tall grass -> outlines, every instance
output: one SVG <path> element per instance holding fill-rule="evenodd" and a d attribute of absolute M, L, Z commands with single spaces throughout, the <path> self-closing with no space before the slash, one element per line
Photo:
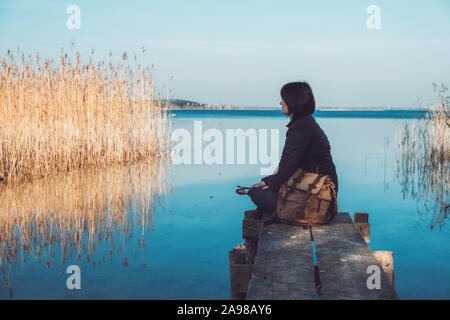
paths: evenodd
<path fill-rule="evenodd" d="M 128 58 L 125 52 L 119 62 L 93 61 L 92 56 L 83 63 L 80 54 L 75 52 L 73 47 L 70 55 L 61 51 L 58 63 L 50 59 L 42 60 L 38 53 L 34 57 L 16 52 L 9 51 L 7 56 L 1 58 L 0 79 L 0 180 L 5 184 L 28 181 L 78 169 L 104 167 L 114 164 L 123 164 L 138 161 L 149 161 L 167 152 L 169 144 L 170 120 L 166 112 L 162 112 L 163 106 L 153 98 L 154 94 L 153 69 L 137 66 L 137 60 L 131 65 L 127 63 Z"/>
<path fill-rule="evenodd" d="M 443 84 L 440 88 L 433 84 L 436 95 L 436 101 L 429 109 L 425 117 L 420 118 L 418 124 L 408 123 L 403 126 L 398 145 L 400 149 L 400 156 L 397 165 L 397 177 L 401 183 L 404 199 L 407 195 L 418 200 L 419 213 L 432 213 L 433 217 L 430 224 L 431 229 L 437 225 L 441 229 L 445 225 L 450 205 L 449 191 L 450 181 L 450 151 L 449 147 L 450 137 L 449 98 L 447 94 L 447 89 Z"/>

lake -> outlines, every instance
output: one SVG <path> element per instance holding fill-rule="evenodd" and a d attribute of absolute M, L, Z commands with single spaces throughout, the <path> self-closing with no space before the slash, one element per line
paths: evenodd
<path fill-rule="evenodd" d="M 1 213 L 22 210 L 0 223 L 5 239 L 1 267 L 0 299 L 230 299 L 228 252 L 236 245 L 243 242 L 241 225 L 244 211 L 255 208 L 249 197 L 235 194 L 236 185 L 250 186 L 276 167 L 282 150 L 288 119 L 277 110 L 244 110 L 202 111 L 174 110 L 172 120 L 172 130 L 185 139 L 183 145 L 175 141 L 173 146 L 183 147 L 174 164 L 161 163 L 150 168 L 139 166 L 75 174 L 45 180 L 4 195 Z M 403 122 L 415 122 L 419 111 L 378 111 L 370 112 L 348 111 L 320 111 L 314 116 L 328 137 L 339 180 L 338 206 L 339 212 L 368 212 L 372 230 L 369 246 L 372 250 L 394 251 L 395 286 L 400 299 L 450 299 L 450 235 L 448 226 L 430 229 L 432 213 L 418 214 L 417 200 L 402 196 L 402 189 L 396 178 L 397 138 Z M 70 265 L 78 265 L 81 271 L 81 290 L 69 290 L 65 284 L 69 276 L 65 269 Z M 226 132 L 240 129 L 252 135 L 255 141 L 234 148 Z"/>

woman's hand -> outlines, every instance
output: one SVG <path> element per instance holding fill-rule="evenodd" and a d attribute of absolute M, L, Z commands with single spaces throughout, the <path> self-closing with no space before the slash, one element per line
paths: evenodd
<path fill-rule="evenodd" d="M 261 188 L 266 189 L 269 187 L 264 183 L 266 182 L 262 181 L 258 183 L 251 186 L 251 188 L 263 187 Z"/>

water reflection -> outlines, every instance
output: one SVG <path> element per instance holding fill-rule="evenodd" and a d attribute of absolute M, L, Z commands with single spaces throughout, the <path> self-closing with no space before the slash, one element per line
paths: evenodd
<path fill-rule="evenodd" d="M 166 161 L 158 160 L 152 164 L 137 164 L 126 167 L 111 167 L 107 169 L 76 172 L 60 176 L 42 179 L 29 184 L 11 187 L 0 191 L 0 266 L 5 286 L 11 285 L 8 280 L 9 269 L 17 265 L 22 266 L 30 259 L 45 263 L 47 268 L 54 267 L 58 262 L 64 267 L 68 259 L 85 259 L 94 266 L 112 260 L 114 251 L 119 253 L 133 235 L 133 229 L 139 228 L 142 232 L 137 238 L 139 249 L 145 249 L 146 245 L 143 235 L 151 227 L 153 218 L 153 208 L 156 201 L 161 201 L 167 193 L 166 175 L 169 168 Z M 128 263 L 127 258 L 122 258 L 122 263 L 125 268 Z M 55 251 L 60 260 L 55 262 Z M 97 250 L 101 243 L 102 250 Z"/>
<path fill-rule="evenodd" d="M 121 207 L 126 216 L 110 217 L 117 213 L 99 209 L 105 218 L 99 224 L 116 223 L 119 228 L 107 227 L 106 231 L 114 232 L 113 243 L 106 232 L 93 232 L 104 236 L 97 242 L 91 259 L 88 245 L 80 245 L 81 257 L 77 263 L 77 242 L 70 257 L 70 245 L 67 250 L 66 267 L 61 268 L 62 246 L 54 242 L 52 251 L 56 256 L 49 259 L 49 249 L 41 246 L 41 256 L 36 258 L 36 245 L 30 255 L 20 253 L 20 241 L 15 268 L 3 258 L 4 277 L 14 289 L 14 298 L 65 299 L 229 299 L 229 266 L 227 254 L 231 247 L 242 241 L 242 213 L 255 207 L 248 198 L 235 194 L 235 185 L 250 185 L 260 180 L 262 164 L 238 164 L 235 160 L 234 164 L 210 165 L 205 164 L 175 165 L 169 170 L 142 170 L 144 175 L 159 177 L 162 181 L 140 178 L 126 170 L 120 174 L 109 173 L 118 181 L 115 185 L 104 180 L 102 188 L 118 188 L 119 191 L 105 192 L 104 201 L 118 201 L 121 197 L 126 199 Z M 428 298 L 448 299 L 450 278 L 448 264 L 450 260 L 450 250 L 443 250 L 448 242 L 448 232 L 431 232 L 416 213 L 415 201 L 411 199 L 402 200 L 400 186 L 395 179 L 396 144 L 393 139 L 398 128 L 399 119 L 318 118 L 317 120 L 329 138 L 341 188 L 338 194 L 341 212 L 369 212 L 372 230 L 370 247 L 375 251 L 387 249 L 397 253 L 396 271 L 399 275 L 396 287 L 401 298 L 409 299 Z M 173 128 L 184 128 L 194 133 L 194 120 L 203 120 L 203 129 L 216 128 L 224 132 L 229 128 L 279 129 L 280 154 L 284 142 L 287 119 L 280 117 L 239 117 L 229 118 L 210 112 L 203 118 L 187 118 L 177 113 Z M 168 180 L 170 184 L 168 196 L 162 196 L 164 208 L 154 201 L 152 211 L 148 209 L 145 224 L 141 224 L 141 195 L 148 194 L 153 199 L 149 191 L 139 192 L 139 186 L 146 182 L 150 188 Z M 82 271 L 82 290 L 73 293 L 67 289 L 65 269 L 69 264 L 79 264 Z M 61 201 L 65 200 L 62 195 L 74 197 L 77 191 L 79 203 L 97 190 L 94 182 L 84 183 L 84 194 L 73 187 L 59 190 Z M 9 297 L 9 289 L 0 283 L 0 299 Z M 29 203 L 40 201 L 39 197 L 51 197 L 44 191 Z M 433 257 L 424 264 L 423 255 Z M 90 233 L 83 230 L 82 235 L 86 238 Z M 0 199 L 3 213 L 5 200 Z M 135 217 L 140 226 L 132 225 Z M 21 259 L 28 260 L 24 269 Z M 54 194 L 59 188 L 49 188 Z M 410 119 L 409 123 L 417 123 L 416 119 Z M 389 183 L 389 192 L 383 187 Z M 250 150 L 246 147 L 246 160 Z M 9 207 L 14 209 L 16 205 L 10 203 Z M 39 266 L 37 259 L 43 260 Z M 49 269 L 44 265 L 49 261 Z M 56 267 L 52 269 L 52 260 Z M 429 272 L 430 266 L 435 272 Z M 45 183 L 40 188 L 45 190 Z"/>

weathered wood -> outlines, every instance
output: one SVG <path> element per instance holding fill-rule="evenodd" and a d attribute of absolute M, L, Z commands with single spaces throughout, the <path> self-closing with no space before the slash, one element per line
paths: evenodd
<path fill-rule="evenodd" d="M 354 213 L 354 223 L 368 223 L 368 219 L 369 215 L 368 213 Z"/>
<path fill-rule="evenodd" d="M 243 220 L 242 227 L 242 235 L 244 239 L 257 239 L 259 236 L 261 224 L 261 220 L 259 219 L 250 218 L 246 218 Z"/>
<path fill-rule="evenodd" d="M 247 263 L 252 264 L 254 264 L 254 262 L 257 252 L 258 243 L 258 239 L 245 239 L 245 243 L 246 253 Z"/>
<path fill-rule="evenodd" d="M 258 250 L 248 288 L 247 299 L 281 299 L 285 300 L 296 299 L 316 299 L 316 293 L 314 283 L 313 259 L 309 231 L 298 226 L 279 224 L 270 224 L 262 227 L 258 245 Z M 313 228 L 318 263 L 320 270 L 322 299 L 397 299 L 396 294 L 386 274 L 382 271 L 381 278 L 381 289 L 368 289 L 367 284 L 368 275 L 367 268 L 372 265 L 381 265 L 372 253 L 361 235 L 352 222 L 348 213 L 339 213 L 334 221 L 329 225 Z"/>
<path fill-rule="evenodd" d="M 361 234 L 364 240 L 368 243 L 370 242 L 370 224 L 368 221 L 368 217 L 369 217 L 368 213 L 354 213 L 354 224 Z"/>
<path fill-rule="evenodd" d="M 321 273 L 323 299 L 397 299 L 397 296 L 387 276 L 383 271 L 381 274 L 381 289 L 369 289 L 367 286 L 367 279 L 371 274 L 367 273 L 369 266 L 376 265 L 380 266 L 379 262 L 374 257 L 370 249 L 360 234 L 354 226 L 348 213 L 342 213 L 338 215 L 339 219 L 330 225 L 313 229 L 317 251 L 318 264 L 323 274 Z"/>
<path fill-rule="evenodd" d="M 244 215 L 246 222 L 243 222 L 243 225 L 248 223 L 252 229 L 251 231 L 246 231 L 249 229 L 243 227 L 243 237 L 245 240 L 246 249 L 247 257 L 247 262 L 253 265 L 257 253 L 260 234 L 264 220 L 268 220 L 272 217 L 269 215 L 264 216 L 259 212 L 255 210 L 246 211 Z M 250 219 L 257 220 L 257 222 L 249 222 Z"/>
<path fill-rule="evenodd" d="M 242 247 L 238 249 L 234 249 L 229 252 L 230 274 L 230 287 L 231 299 L 236 300 L 245 299 L 247 293 L 248 285 L 249 280 L 252 272 L 252 265 L 246 263 L 246 254 Z"/>
<path fill-rule="evenodd" d="M 244 213 L 244 219 L 260 219 L 260 218 L 259 214 L 257 210 L 246 210 Z"/>
<path fill-rule="evenodd" d="M 393 259 L 394 253 L 391 251 L 377 251 L 373 252 L 374 255 L 380 263 L 382 267 L 389 279 L 393 287 L 394 286 L 395 288 L 394 281 L 394 257 Z"/>
<path fill-rule="evenodd" d="M 280 224 L 272 224 L 263 227 L 261 233 L 258 246 L 258 252 L 255 260 L 253 272 L 248 287 L 247 299 L 257 300 L 270 299 L 315 299 L 314 285 L 312 280 L 313 270 L 313 261 L 311 247 L 309 239 L 309 234 L 300 228 L 288 225 Z"/>
<path fill-rule="evenodd" d="M 240 244 L 236 246 L 235 245 L 234 249 L 229 252 L 229 259 L 230 265 L 241 264 L 247 264 L 246 260 L 245 249 L 245 245 Z"/>

